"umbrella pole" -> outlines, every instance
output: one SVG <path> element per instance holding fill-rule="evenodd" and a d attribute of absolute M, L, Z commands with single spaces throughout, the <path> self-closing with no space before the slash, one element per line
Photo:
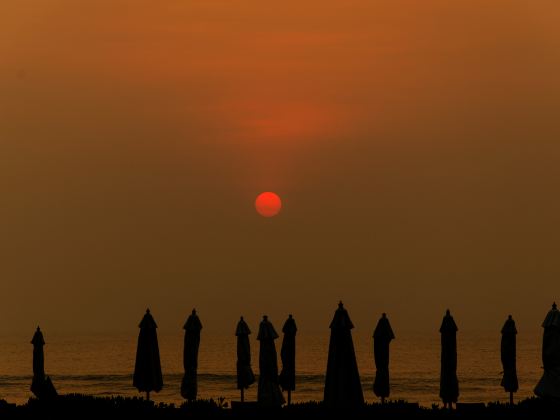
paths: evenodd
<path fill-rule="evenodd" d="M 288 405 L 292 404 L 291 403 L 291 390 L 288 390 Z"/>
<path fill-rule="evenodd" d="M 242 386 L 241 391 L 241 401 L 243 404 L 244 400 L 244 389 Z"/>

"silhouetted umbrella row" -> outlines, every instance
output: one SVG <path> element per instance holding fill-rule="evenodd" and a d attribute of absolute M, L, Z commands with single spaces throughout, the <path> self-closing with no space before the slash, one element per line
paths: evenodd
<path fill-rule="evenodd" d="M 324 404 L 330 409 L 353 409 L 365 404 L 351 332 L 354 326 L 341 301 L 330 325 L 330 336 L 324 392 Z M 296 377 L 295 362 L 297 325 L 290 314 L 282 329 L 284 336 L 281 349 L 282 370 L 279 375 L 275 342 L 279 336 L 266 315 L 261 322 L 257 338 L 260 344 L 259 365 L 258 401 L 262 406 L 279 407 L 285 402 L 281 389 L 288 392 L 288 404 L 291 399 L 291 391 L 295 390 Z M 141 392 L 145 392 L 148 400 L 151 392 L 159 392 L 163 386 L 163 382 L 155 320 L 148 309 L 140 323 L 133 384 Z M 560 399 L 560 314 L 554 302 L 542 325 L 544 329 L 542 351 L 544 373 L 534 391 L 538 397 Z M 445 406 L 450 408 L 459 398 L 459 385 L 457 375 L 457 336 L 458 328 L 448 309 L 439 330 L 441 337 L 441 361 L 440 396 Z M 185 332 L 183 362 L 185 372 L 181 386 L 181 395 L 190 402 L 197 398 L 197 376 L 198 356 L 202 324 L 194 308 L 184 326 Z M 389 364 L 389 344 L 395 337 L 387 316 L 383 313 L 373 333 L 376 373 L 372 391 L 383 401 L 390 395 Z M 513 403 L 513 393 L 519 389 L 516 368 L 516 325 L 510 314 L 501 331 L 501 359 L 503 370 L 501 385 L 510 395 L 510 402 Z M 237 387 L 241 392 L 241 400 L 244 401 L 244 391 L 256 381 L 252 370 L 249 336 L 252 331 L 241 316 L 235 331 L 237 339 Z M 57 393 L 44 368 L 44 336 L 38 327 L 32 339 L 33 349 L 33 377 L 31 390 L 40 399 L 54 398 Z"/>

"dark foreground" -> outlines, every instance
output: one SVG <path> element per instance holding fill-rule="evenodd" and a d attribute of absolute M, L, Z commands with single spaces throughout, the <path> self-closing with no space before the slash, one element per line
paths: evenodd
<path fill-rule="evenodd" d="M 284 419 L 288 420 L 303 419 L 472 419 L 544 419 L 558 416 L 560 412 L 560 404 L 556 402 L 549 402 L 534 398 L 528 399 L 511 406 L 502 403 L 476 404 L 459 404 L 457 409 L 450 411 L 437 406 L 430 408 L 420 407 L 416 404 L 399 401 L 383 404 L 367 404 L 361 410 L 336 412 L 325 408 L 322 403 L 311 402 L 294 404 L 277 410 L 262 410 L 254 403 L 241 404 L 233 402 L 233 407 L 228 407 L 220 401 L 201 400 L 178 407 L 172 404 L 158 404 L 138 398 L 107 397 L 103 398 L 80 395 L 65 395 L 47 403 L 32 399 L 26 404 L 17 406 L 0 400 L 0 419 L 25 419 L 29 418 L 46 419 L 136 419 L 140 418 L 159 419 L 229 419 L 234 420 L 259 419 Z"/>

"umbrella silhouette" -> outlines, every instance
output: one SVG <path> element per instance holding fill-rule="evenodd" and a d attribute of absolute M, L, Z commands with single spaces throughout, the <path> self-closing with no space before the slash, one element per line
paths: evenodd
<path fill-rule="evenodd" d="M 181 395 L 189 401 L 196 400 L 197 390 L 197 367 L 198 353 L 200 342 L 200 332 L 203 327 L 195 309 L 193 309 L 184 326 L 185 333 L 184 340 L 183 364 L 185 373 L 181 385 Z"/>
<path fill-rule="evenodd" d="M 543 375 L 536 387 L 534 391 L 536 395 L 545 398 L 556 399 L 560 399 L 560 311 L 558 311 L 556 303 L 553 303 L 552 308 L 548 313 L 542 325 L 544 329 L 542 349 L 542 357 L 544 370 Z"/>
<path fill-rule="evenodd" d="M 150 392 L 154 391 L 158 392 L 163 388 L 163 383 L 158 343 L 157 334 L 157 326 L 154 319 L 150 313 L 148 308 L 139 326 L 140 330 L 138 340 L 135 367 L 133 378 L 133 386 L 137 388 L 139 392 L 146 392 L 146 399 L 150 400 Z"/>
<path fill-rule="evenodd" d="M 509 392 L 510 396 L 510 404 L 513 404 L 513 393 L 518 391 L 518 382 L 516 368 L 516 337 L 517 331 L 515 322 L 510 314 L 501 331 L 502 336 L 501 341 L 501 360 L 503 368 L 503 377 L 500 385 L 503 386 L 506 392 Z"/>
<path fill-rule="evenodd" d="M 452 408 L 452 403 L 456 403 L 459 395 L 459 389 L 457 376 L 456 372 L 457 368 L 457 351 L 456 334 L 458 329 L 454 320 L 448 309 L 440 327 L 441 341 L 441 365 L 440 388 L 440 395 L 445 407 Z"/>
<path fill-rule="evenodd" d="M 258 401 L 261 405 L 269 407 L 276 407 L 280 406 L 285 402 L 278 383 L 278 375 L 277 354 L 274 341 L 278 336 L 272 324 L 265 315 L 261 321 L 257 338 L 260 342 L 259 363 Z"/>
<path fill-rule="evenodd" d="M 324 403 L 328 408 L 341 409 L 345 408 L 350 409 L 358 408 L 363 405 L 364 399 L 355 354 L 351 331 L 354 327 L 346 310 L 341 301 L 330 325 L 331 330 L 324 393 Z"/>
<path fill-rule="evenodd" d="M 48 399 L 58 396 L 50 378 L 46 376 L 44 365 L 44 348 L 45 343 L 43 335 L 39 327 L 37 329 L 32 339 L 31 344 L 33 344 L 33 377 L 31 386 L 31 390 L 38 399 Z"/>
<path fill-rule="evenodd" d="M 389 349 L 390 343 L 395 337 L 388 319 L 385 313 L 383 313 L 373 333 L 374 343 L 374 357 L 376 368 L 376 374 L 373 388 L 375 395 L 381 398 L 382 403 L 384 403 L 385 398 L 389 397 L 390 393 L 389 368 Z"/>
<path fill-rule="evenodd" d="M 252 333 L 242 316 L 237 325 L 235 334 L 237 338 L 237 387 L 241 393 L 241 402 L 244 402 L 244 390 L 246 389 L 256 381 L 251 366 L 251 357 L 249 337 L 248 336 Z"/>
<path fill-rule="evenodd" d="M 290 314 L 283 327 L 282 331 L 284 335 L 281 350 L 282 369 L 280 375 L 280 385 L 282 389 L 288 392 L 288 404 L 291 404 L 291 392 L 295 390 L 295 338 L 297 331 L 297 327 L 292 315 Z"/>

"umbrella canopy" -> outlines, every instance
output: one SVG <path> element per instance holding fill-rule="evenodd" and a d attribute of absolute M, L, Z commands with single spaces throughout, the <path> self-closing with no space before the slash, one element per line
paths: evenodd
<path fill-rule="evenodd" d="M 188 400 L 195 400 L 197 393 L 197 369 L 198 353 L 200 342 L 200 332 L 202 328 L 201 322 L 197 314 L 195 309 L 193 309 L 184 326 L 185 333 L 184 340 L 183 364 L 185 373 L 182 381 L 181 390 L 181 395 Z"/>
<path fill-rule="evenodd" d="M 44 359 L 44 348 L 45 343 L 43 335 L 39 326 L 33 336 L 31 343 L 33 346 L 33 383 L 37 382 L 41 383 L 45 380 Z"/>
<path fill-rule="evenodd" d="M 246 389 L 256 381 L 251 367 L 251 357 L 249 336 L 251 332 L 247 324 L 242 317 L 241 317 L 237 325 L 235 334 L 237 338 L 237 389 Z"/>
<path fill-rule="evenodd" d="M 376 374 L 373 389 L 376 396 L 383 398 L 389 397 L 390 393 L 389 368 L 389 349 L 390 343 L 395 337 L 388 319 L 385 313 L 383 313 L 373 333 L 374 345 L 374 357 L 376 368 Z"/>
<path fill-rule="evenodd" d="M 135 367 L 133 378 L 133 384 L 139 391 L 148 393 L 153 391 L 158 392 L 162 389 L 163 383 L 158 343 L 157 334 L 157 326 L 154 319 L 150 313 L 148 308 L 139 326 L 140 330 L 138 340 Z"/>
<path fill-rule="evenodd" d="M 286 391 L 291 391 L 295 390 L 295 351 L 296 353 L 295 339 L 297 331 L 297 327 L 292 315 L 290 314 L 283 327 L 282 331 L 284 335 L 281 350 L 282 370 L 280 374 L 280 384 L 282 389 Z"/>
<path fill-rule="evenodd" d="M 459 390 L 458 381 L 456 372 L 457 368 L 457 351 L 456 334 L 458 329 L 453 318 L 450 314 L 450 310 L 447 310 L 442 322 L 440 329 L 441 339 L 441 365 L 440 388 L 440 397 L 445 404 L 458 402 Z"/>
<path fill-rule="evenodd" d="M 518 382 L 516 368 L 516 339 L 517 331 L 515 322 L 510 314 L 501 331 L 502 336 L 501 341 L 501 360 L 503 368 L 503 377 L 500 385 L 503 386 L 506 392 L 516 392 L 518 389 Z"/>
<path fill-rule="evenodd" d="M 324 403 L 329 408 L 340 409 L 344 408 L 348 409 L 357 408 L 363 405 L 364 399 L 355 354 L 351 331 L 354 327 L 346 310 L 341 301 L 330 325 L 331 330 L 324 394 Z"/>
<path fill-rule="evenodd" d="M 272 324 L 265 315 L 261 321 L 257 338 L 260 342 L 259 364 L 258 402 L 264 406 L 273 407 L 281 406 L 285 401 L 278 383 L 278 375 L 277 354 L 274 341 L 278 336 Z"/>
<path fill-rule="evenodd" d="M 558 310 L 555 302 L 548 313 L 542 325 L 544 329 L 542 349 L 542 356 L 544 371 L 543 375 L 536 387 L 534 391 L 536 395 L 546 398 L 560 399 L 560 313 Z"/>
<path fill-rule="evenodd" d="M 55 397 L 57 393 L 49 377 L 46 377 L 44 365 L 44 348 L 45 343 L 43 335 L 39 327 L 38 327 L 32 338 L 31 343 L 33 346 L 33 377 L 31 386 L 31 390 L 38 399 L 45 399 Z"/>

